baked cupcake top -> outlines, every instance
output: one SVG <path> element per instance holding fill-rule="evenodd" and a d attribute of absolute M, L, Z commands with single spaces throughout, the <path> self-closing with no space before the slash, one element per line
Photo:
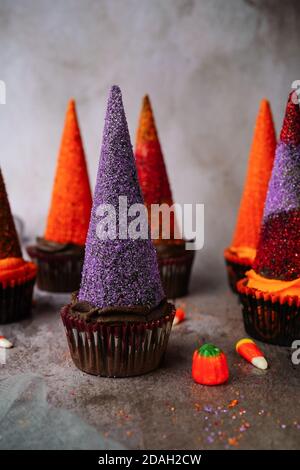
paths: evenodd
<path fill-rule="evenodd" d="M 254 260 L 258 243 L 261 224 L 266 196 L 274 160 L 276 144 L 276 137 L 270 105 L 266 99 L 263 99 L 260 104 L 259 112 L 257 116 L 253 139 L 249 157 L 248 166 L 244 187 L 239 209 L 235 230 L 231 246 L 229 250 L 232 254 L 242 258 L 246 258 L 250 261 Z"/>
<path fill-rule="evenodd" d="M 293 93 L 289 97 L 279 141 L 277 145 L 273 170 L 269 185 L 257 254 L 253 267 L 254 271 L 247 273 L 249 280 L 247 285 L 268 292 L 283 292 L 288 295 L 300 295 L 300 210 L 300 114 L 299 105 L 293 102 Z"/>
<path fill-rule="evenodd" d="M 149 216 L 149 224 L 151 221 L 151 228 L 154 244 L 184 244 L 183 240 L 175 239 L 174 236 L 176 220 L 172 212 L 170 219 L 170 234 L 162 233 L 164 228 L 162 224 L 155 225 L 154 221 L 150 217 L 152 204 L 166 204 L 169 206 L 173 206 L 173 199 L 170 184 L 157 130 L 153 112 L 149 97 L 147 94 L 143 99 L 136 138 L 135 157 L 139 181 Z"/>
<path fill-rule="evenodd" d="M 13 219 L 2 173 L 0 169 L 0 240 L 0 282 L 3 287 L 17 283 L 22 283 L 35 277 L 37 269 L 35 264 L 27 262 L 22 259 L 22 254 L 18 236 Z"/>
<path fill-rule="evenodd" d="M 44 245 L 49 241 L 64 245 L 80 245 L 84 246 L 86 239 L 90 216 L 92 202 L 92 198 L 85 156 L 78 122 L 74 100 L 70 100 L 67 110 L 65 120 L 65 124 L 60 147 L 51 201 L 44 238 Z"/>
<path fill-rule="evenodd" d="M 105 120 L 101 153 L 97 177 L 90 223 L 86 243 L 85 256 L 81 284 L 78 296 L 79 302 L 88 302 L 91 306 L 101 309 L 109 307 L 133 307 L 144 306 L 148 309 L 155 308 L 164 300 L 164 294 L 160 279 L 155 250 L 149 237 L 145 239 L 122 238 L 118 235 L 115 239 L 104 238 L 97 235 L 97 226 L 101 218 L 97 213 L 98 208 L 104 204 L 110 204 L 115 208 L 116 216 L 116 233 L 119 234 L 120 225 L 119 212 L 119 196 L 127 197 L 127 207 L 137 204 L 144 204 L 138 181 L 132 148 L 120 89 L 116 86 L 112 86 L 109 96 Z M 128 224 L 135 218 L 128 216 Z"/>

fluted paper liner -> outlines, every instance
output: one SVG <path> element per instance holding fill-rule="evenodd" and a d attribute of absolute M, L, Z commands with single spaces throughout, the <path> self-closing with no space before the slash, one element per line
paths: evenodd
<path fill-rule="evenodd" d="M 35 247 L 27 247 L 27 251 L 30 256 L 38 266 L 37 285 L 39 289 L 50 292 L 65 293 L 70 293 L 79 289 L 83 264 L 84 251 L 80 254 L 59 252 L 55 253 L 46 253 L 36 249 Z"/>
<path fill-rule="evenodd" d="M 263 342 L 285 346 L 290 346 L 294 340 L 300 338 L 300 297 L 296 296 L 290 296 L 282 297 L 275 293 L 265 293 L 256 289 L 247 287 L 247 277 L 237 282 L 237 288 L 243 308 L 243 314 L 245 330 L 251 336 Z"/>
<path fill-rule="evenodd" d="M 0 283 L 0 324 L 10 323 L 22 320 L 30 316 L 31 312 L 32 302 L 33 289 L 35 281 L 35 278 L 20 284 L 13 284 L 3 287 Z"/>
<path fill-rule="evenodd" d="M 191 272 L 194 258 L 195 254 L 194 251 L 190 251 L 181 256 L 163 258 L 158 255 L 158 262 L 160 271 L 161 279 L 164 289 L 167 298 L 173 299 L 184 296 L 188 293 L 188 289 Z"/>
<path fill-rule="evenodd" d="M 84 320 L 70 314 L 70 304 L 61 309 L 61 316 L 65 329 L 71 356 L 74 363 L 81 370 L 89 374 L 110 377 L 126 377 L 144 374 L 157 368 L 162 361 L 167 345 L 176 309 L 170 304 L 170 312 L 157 320 L 148 322 L 117 322 L 113 323 L 93 322 L 88 323 Z"/>

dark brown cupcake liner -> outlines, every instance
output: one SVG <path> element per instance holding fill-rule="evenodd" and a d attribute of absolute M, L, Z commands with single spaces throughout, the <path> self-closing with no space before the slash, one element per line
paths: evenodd
<path fill-rule="evenodd" d="M 71 356 L 74 363 L 79 369 L 89 374 L 110 377 L 127 377 L 145 374 L 159 367 L 166 350 L 175 312 L 174 306 L 170 304 L 169 313 L 154 321 L 146 322 L 118 322 L 114 323 L 98 322 L 87 322 L 71 314 L 70 313 L 70 304 L 62 308 L 61 315 L 65 329 Z"/>
<path fill-rule="evenodd" d="M 161 279 L 166 297 L 170 299 L 173 299 L 187 295 L 191 273 L 195 252 L 193 251 L 186 251 L 183 255 L 174 257 L 158 257 L 158 261 L 160 272 Z"/>
<path fill-rule="evenodd" d="M 245 330 L 251 336 L 263 342 L 284 346 L 290 346 L 295 339 L 300 339 L 300 297 L 294 296 L 288 296 L 281 299 L 279 295 L 268 293 L 264 293 L 256 289 L 246 287 L 247 279 L 242 279 L 237 283 L 237 288 L 242 307 Z"/>
<path fill-rule="evenodd" d="M 251 264 L 250 260 L 244 258 L 236 259 L 234 260 L 232 256 L 228 255 L 228 250 L 225 250 L 224 255 L 227 274 L 228 282 L 231 289 L 233 293 L 237 294 L 238 293 L 236 285 L 238 281 L 244 278 L 247 271 L 251 269 Z"/>
<path fill-rule="evenodd" d="M 84 258 L 84 251 L 81 255 L 77 253 L 66 253 L 62 252 L 56 253 L 47 253 L 36 249 L 36 247 L 27 247 L 27 251 L 32 260 L 38 265 L 37 285 L 40 290 L 51 292 L 64 293 L 70 293 L 79 289 Z"/>
<path fill-rule="evenodd" d="M 29 317 L 31 313 L 33 289 L 35 281 L 35 278 L 21 284 L 10 286 L 2 287 L 4 286 L 0 285 L 0 324 L 10 323 L 19 321 Z"/>

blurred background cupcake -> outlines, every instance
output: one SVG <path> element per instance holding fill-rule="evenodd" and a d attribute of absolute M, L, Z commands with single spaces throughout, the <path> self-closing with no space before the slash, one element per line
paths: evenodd
<path fill-rule="evenodd" d="M 32 303 L 32 294 L 37 272 L 37 268 L 34 263 L 23 260 L 19 240 L 12 215 L 1 170 L 0 168 L 0 269 L 0 323 L 9 323 L 24 319 L 30 315 Z"/>
<path fill-rule="evenodd" d="M 300 191 L 300 112 L 298 102 L 293 101 L 294 93 L 290 93 L 279 141 L 277 145 L 273 170 L 269 185 L 258 247 L 252 270 L 248 271 L 245 278 L 238 282 L 237 287 L 243 308 L 243 312 L 245 328 L 248 334 L 262 341 L 275 344 L 290 346 L 292 341 L 300 337 Z"/>
<path fill-rule="evenodd" d="M 28 254 L 38 264 L 38 273 L 37 284 L 39 289 L 51 292 L 71 292 L 79 288 L 81 271 L 83 262 L 85 241 L 89 222 L 92 200 L 86 162 L 76 112 L 74 99 L 68 105 L 61 145 L 59 153 L 51 203 L 44 237 L 38 237 L 35 245 L 27 247 Z"/>
<path fill-rule="evenodd" d="M 236 283 L 245 276 L 246 271 L 250 269 L 255 258 L 264 206 L 269 181 L 273 165 L 276 143 L 276 138 L 271 109 L 268 101 L 264 99 L 261 102 L 259 112 L 257 117 L 252 145 L 249 157 L 248 168 L 239 210 L 235 229 L 231 245 L 223 251 L 227 270 L 228 281 L 232 291 L 236 293 Z"/>
<path fill-rule="evenodd" d="M 157 253 L 161 276 L 165 292 L 168 298 L 174 298 L 183 296 L 187 294 L 194 256 L 194 251 L 187 251 L 185 245 L 185 240 L 177 235 L 178 229 L 176 218 L 176 214 L 172 210 L 168 219 L 162 216 L 158 218 L 151 217 L 151 209 L 153 205 L 165 205 L 169 207 L 173 206 L 173 200 L 169 180 L 159 139 L 152 109 L 149 97 L 146 95 L 143 100 L 140 116 L 136 139 L 135 156 L 139 180 L 148 214 L 149 224 L 151 228 L 151 234 Z"/>

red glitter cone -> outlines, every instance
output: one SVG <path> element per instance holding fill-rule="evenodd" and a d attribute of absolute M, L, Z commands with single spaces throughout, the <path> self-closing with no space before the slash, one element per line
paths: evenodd
<path fill-rule="evenodd" d="M 149 98 L 146 95 L 143 100 L 136 141 L 135 157 L 139 180 L 145 203 L 148 209 L 149 223 L 151 227 L 151 235 L 157 251 L 161 277 L 165 292 L 168 298 L 174 298 L 183 296 L 187 294 L 188 287 L 194 256 L 194 252 L 185 250 L 185 241 L 177 238 L 178 233 L 174 211 L 170 212 L 170 217 L 167 224 L 163 223 L 161 216 L 158 221 L 155 217 L 151 218 L 151 205 L 162 205 L 173 206 L 173 199 L 163 155 L 160 144 L 153 113 Z"/>
<path fill-rule="evenodd" d="M 146 95 L 143 100 L 139 123 L 136 140 L 135 157 L 139 180 L 145 203 L 149 212 L 152 204 L 162 204 L 173 205 L 173 200 L 169 181 L 162 151 L 157 131 L 154 117 L 149 97 Z M 174 215 L 170 223 L 170 239 L 174 239 Z M 163 238 L 162 227 L 154 228 L 152 220 L 152 233 L 158 233 L 157 230 L 159 230 L 160 240 Z"/>
<path fill-rule="evenodd" d="M 299 105 L 292 102 L 292 93 L 288 101 L 286 111 L 279 142 L 277 146 L 274 166 L 269 186 L 265 208 L 260 240 L 255 261 L 253 266 L 256 272 L 268 278 L 289 281 L 300 277 L 300 189 L 300 112 Z"/>
<path fill-rule="evenodd" d="M 13 257 L 18 258 L 22 256 L 21 251 L 20 245 L 14 222 L 11 211 L 1 170 L 0 168 L 0 228 L 0 259 L 10 258 Z"/>

